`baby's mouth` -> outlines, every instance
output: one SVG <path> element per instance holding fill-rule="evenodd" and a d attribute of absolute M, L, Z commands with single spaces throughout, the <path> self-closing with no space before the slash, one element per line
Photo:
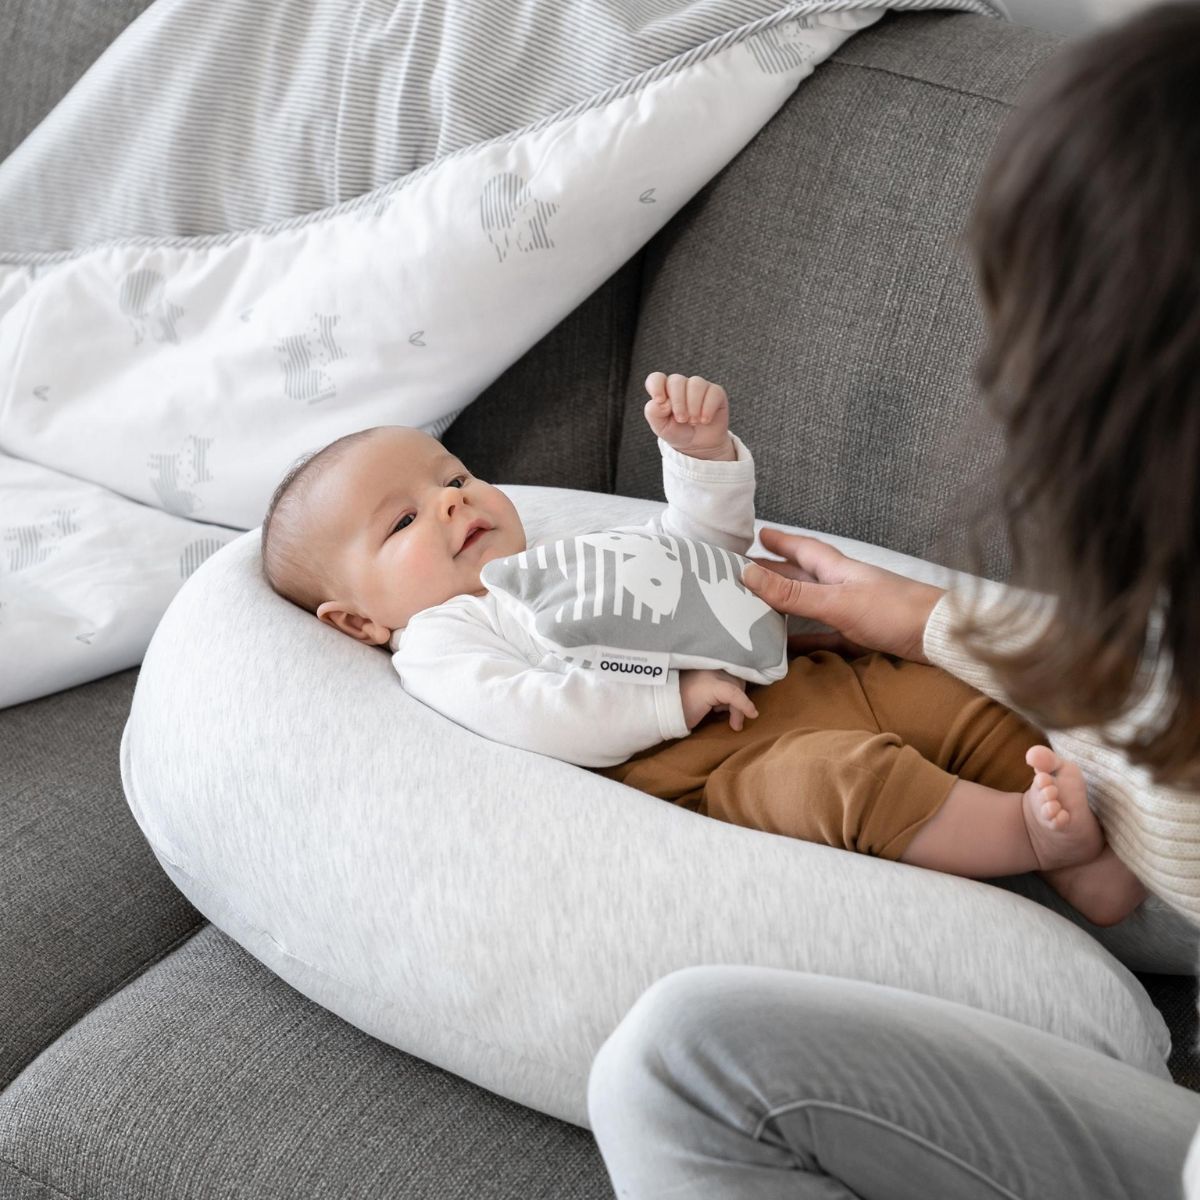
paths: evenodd
<path fill-rule="evenodd" d="M 459 554 L 473 546 L 483 535 L 490 531 L 487 527 L 481 525 L 474 528 L 470 531 L 459 550 Z"/>

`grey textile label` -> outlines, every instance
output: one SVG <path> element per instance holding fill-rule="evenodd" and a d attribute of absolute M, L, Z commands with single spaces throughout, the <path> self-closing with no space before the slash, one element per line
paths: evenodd
<path fill-rule="evenodd" d="M 633 654 L 607 647 L 598 647 L 592 668 L 605 675 L 609 675 L 629 682 L 656 685 L 665 683 L 670 667 L 669 655 L 665 653 L 651 653 Z"/>

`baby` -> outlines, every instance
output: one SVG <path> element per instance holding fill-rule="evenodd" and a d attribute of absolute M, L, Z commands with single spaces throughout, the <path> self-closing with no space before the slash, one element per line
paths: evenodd
<path fill-rule="evenodd" d="M 647 686 L 572 665 L 552 655 L 504 613 L 480 578 L 486 563 L 527 550 L 526 532 L 506 493 L 474 476 L 435 439 L 415 429 L 388 425 L 345 436 L 294 467 L 277 487 L 263 523 L 265 575 L 276 592 L 361 643 L 389 647 L 405 690 L 456 722 L 494 740 L 570 761 L 707 816 L 981 880 L 1035 870 L 1092 922 L 1112 925 L 1144 899 L 1144 888 L 1107 846 L 1077 766 L 1060 760 L 1039 733 L 1014 714 L 937 668 L 872 653 L 850 661 L 828 652 L 792 657 L 784 679 L 748 690 L 745 681 L 721 670 L 668 670 L 661 685 Z M 702 378 L 654 372 L 647 380 L 646 420 L 659 441 L 667 508 L 637 531 L 691 539 L 744 555 L 754 536 L 754 464 L 748 448 L 730 430 L 726 391 Z"/>

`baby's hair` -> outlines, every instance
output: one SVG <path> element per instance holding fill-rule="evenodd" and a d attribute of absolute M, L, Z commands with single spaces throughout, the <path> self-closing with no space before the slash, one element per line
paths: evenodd
<path fill-rule="evenodd" d="M 327 570 L 316 558 L 306 519 L 307 501 L 314 486 L 324 472 L 337 463 L 350 447 L 375 435 L 377 426 L 343 436 L 317 451 L 304 455 L 291 466 L 276 488 L 268 505 L 262 526 L 261 556 L 264 575 L 274 592 L 312 614 L 323 601 L 331 598 Z"/>

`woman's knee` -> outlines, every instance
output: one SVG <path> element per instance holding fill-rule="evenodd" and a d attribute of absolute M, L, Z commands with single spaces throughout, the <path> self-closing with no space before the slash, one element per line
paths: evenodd
<path fill-rule="evenodd" d="M 643 1106 L 652 1112 L 672 1085 L 673 1066 L 692 1058 L 698 1048 L 711 1041 L 714 1030 L 729 1028 L 730 985 L 736 986 L 735 976 L 744 968 L 706 965 L 682 968 L 659 979 L 642 993 L 598 1051 L 588 1077 L 588 1109 L 594 1127 L 619 1111 L 627 1115 Z"/>

